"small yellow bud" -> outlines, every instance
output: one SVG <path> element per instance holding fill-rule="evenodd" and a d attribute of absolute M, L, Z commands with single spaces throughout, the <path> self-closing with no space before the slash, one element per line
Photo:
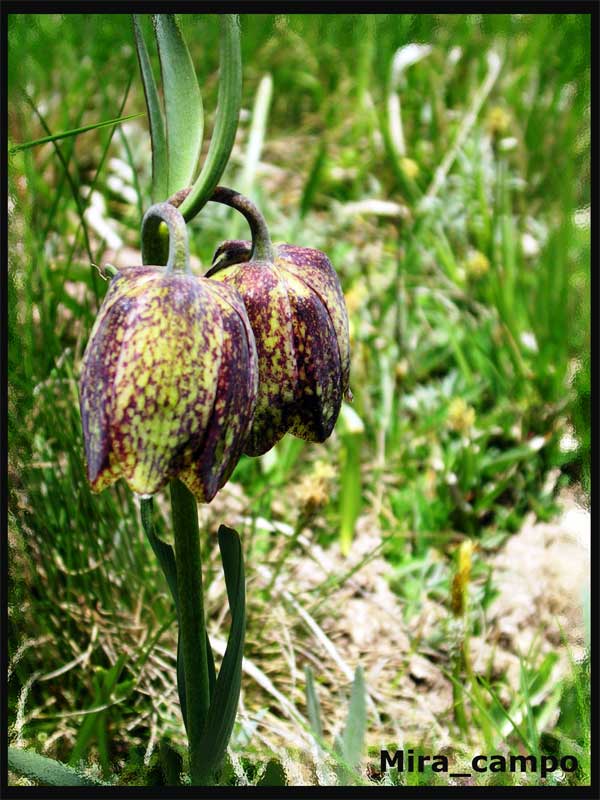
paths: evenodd
<path fill-rule="evenodd" d="M 457 617 L 463 616 L 467 608 L 468 594 L 468 587 L 470 579 L 472 563 L 472 556 L 475 549 L 475 545 L 472 541 L 467 539 L 462 542 L 458 549 L 456 568 L 452 583 L 451 604 L 452 613 Z"/>
<path fill-rule="evenodd" d="M 331 492 L 331 482 L 335 475 L 335 471 L 331 465 L 325 462 L 317 461 L 314 466 L 312 473 L 304 477 L 298 485 L 296 492 L 300 508 L 305 515 L 311 516 L 319 509 L 323 507 L 328 503 Z"/>
<path fill-rule="evenodd" d="M 507 132 L 512 121 L 510 113 L 500 106 L 495 106 L 490 109 L 486 121 L 486 126 L 490 134 L 494 135 L 499 134 L 503 134 Z"/>
<path fill-rule="evenodd" d="M 489 260 L 484 254 L 479 251 L 473 251 L 467 260 L 465 266 L 467 276 L 476 280 L 484 276 L 490 270 L 490 264 Z"/>
<path fill-rule="evenodd" d="M 473 427 L 476 416 L 474 408 L 467 404 L 463 398 L 458 397 L 453 399 L 450 404 L 448 409 L 447 420 L 449 426 L 452 430 L 463 433 L 467 432 Z"/>
<path fill-rule="evenodd" d="M 400 381 L 404 379 L 407 376 L 409 367 L 407 359 L 403 358 L 396 364 L 395 371 L 396 378 Z"/>
<path fill-rule="evenodd" d="M 420 171 L 418 163 L 414 160 L 407 157 L 405 157 L 400 159 L 400 166 L 403 172 L 408 179 L 414 180 L 418 176 Z"/>

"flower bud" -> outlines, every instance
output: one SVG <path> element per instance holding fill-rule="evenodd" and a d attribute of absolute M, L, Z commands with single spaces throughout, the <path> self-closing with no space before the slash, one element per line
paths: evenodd
<path fill-rule="evenodd" d="M 94 491 L 100 491 L 123 476 L 132 491 L 142 495 L 152 495 L 172 479 L 178 476 L 200 501 L 209 502 L 228 479 L 239 458 L 251 423 L 256 399 L 258 370 L 254 340 L 242 300 L 232 287 L 166 267 L 128 267 L 113 278 L 97 318 L 84 355 L 80 386 L 80 403 L 89 481 Z"/>
<path fill-rule="evenodd" d="M 323 442 L 331 434 L 339 413 L 343 396 L 348 392 L 350 355 L 349 348 L 348 317 L 339 280 L 327 256 L 318 250 L 283 244 L 274 248 L 264 239 L 258 248 L 256 236 L 253 242 L 227 241 L 217 249 L 211 269 L 207 274 L 237 289 L 243 299 L 255 337 L 259 368 L 259 388 L 254 422 L 244 450 L 249 455 L 261 455 L 270 449 L 287 431 L 309 441 Z M 258 211 L 243 197 L 246 213 L 251 207 L 255 222 Z M 221 201 L 233 205 L 236 199 L 228 198 Z"/>

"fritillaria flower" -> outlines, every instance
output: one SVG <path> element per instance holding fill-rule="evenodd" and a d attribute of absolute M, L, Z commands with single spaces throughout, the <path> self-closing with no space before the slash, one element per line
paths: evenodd
<path fill-rule="evenodd" d="M 347 311 L 338 277 L 327 256 L 318 250 L 285 244 L 272 247 L 262 216 L 249 200 L 220 186 L 212 199 L 229 204 L 241 211 L 250 222 L 254 242 L 232 241 L 223 243 L 216 251 L 211 268 L 207 274 L 235 288 L 243 299 L 256 341 L 259 367 L 259 388 L 254 422 L 244 449 L 245 453 L 256 456 L 266 452 L 287 432 L 309 441 L 322 442 L 330 435 L 338 416 L 344 395 L 348 394 L 350 353 Z"/>
<path fill-rule="evenodd" d="M 209 502 L 228 479 L 239 458 L 251 424 L 257 392 L 257 362 L 253 335 L 242 300 L 231 286 L 191 275 L 184 222 L 176 208 L 162 204 L 149 210 L 144 222 L 157 226 L 161 219 L 182 229 L 171 229 L 169 264 L 165 267 L 141 266 L 124 269 L 113 278 L 93 328 L 84 356 L 80 385 L 80 403 L 89 481 L 94 491 L 100 491 L 122 477 L 138 495 L 151 495 L 177 476 L 200 501 Z"/>

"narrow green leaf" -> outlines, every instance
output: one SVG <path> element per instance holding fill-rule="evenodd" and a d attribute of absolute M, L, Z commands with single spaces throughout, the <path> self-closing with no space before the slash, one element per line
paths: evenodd
<path fill-rule="evenodd" d="M 102 767 L 103 778 L 108 778 L 111 770 L 110 751 L 108 737 L 108 718 L 107 711 L 99 712 L 96 722 L 96 733 L 98 754 L 100 763 Z"/>
<path fill-rule="evenodd" d="M 483 477 L 492 477 L 496 473 L 509 468 L 521 461 L 535 458 L 540 449 L 543 444 L 533 440 L 531 442 L 511 448 L 503 452 L 498 452 L 494 451 L 486 453 L 482 458 L 480 464 L 480 472 Z"/>
<path fill-rule="evenodd" d="M 86 777 L 61 762 L 40 755 L 33 751 L 25 750 L 8 746 L 8 769 L 35 781 L 40 784 L 46 786 L 88 786 L 103 785 L 102 782 Z"/>
<path fill-rule="evenodd" d="M 153 203 L 160 202 L 166 199 L 168 194 L 168 159 L 164 121 L 159 96 L 138 14 L 132 15 L 137 54 L 140 69 L 149 119 L 152 148 L 152 195 Z"/>
<path fill-rule="evenodd" d="M 103 734 L 101 724 L 106 715 L 104 710 L 87 714 L 79 730 L 77 738 L 69 759 L 69 764 L 74 767 L 87 753 L 92 741 L 96 737 L 101 747 Z M 121 654 L 115 664 L 109 669 L 99 671 L 94 677 L 95 694 L 91 706 L 93 708 L 100 707 L 109 703 L 118 681 L 126 660 L 126 654 Z M 105 770 L 108 765 L 104 764 Z"/>
<path fill-rule="evenodd" d="M 228 598 L 232 620 L 230 633 L 226 649 L 211 699 L 205 730 L 199 746 L 203 756 L 207 777 L 219 766 L 225 753 L 235 721 L 241 685 L 242 665 L 246 623 L 245 600 L 245 576 L 241 543 L 237 532 L 221 524 L 218 534 L 218 540 L 223 564 Z"/>
<path fill-rule="evenodd" d="M 193 179 L 201 150 L 203 135 L 203 108 L 200 90 L 191 57 L 174 14 L 154 15 L 155 32 L 161 67 L 165 109 L 168 161 L 169 167 L 168 190 L 169 195 L 190 185 Z"/>
<path fill-rule="evenodd" d="M 240 193 L 249 197 L 253 196 L 253 188 L 264 142 L 273 89 L 273 81 L 271 76 L 268 72 L 262 78 L 257 89 L 252 110 L 251 122 L 244 159 L 243 168 L 239 177 L 236 181 L 236 185 Z M 236 213 L 230 235 L 232 239 L 244 238 L 242 232 L 248 224 L 240 215 Z"/>
<path fill-rule="evenodd" d="M 336 734 L 334 738 L 333 749 L 334 753 L 339 757 L 336 766 L 336 773 L 338 777 L 338 782 L 341 784 L 346 783 L 346 776 L 349 774 L 349 770 L 345 767 L 345 759 L 343 741 L 341 734 Z"/>
<path fill-rule="evenodd" d="M 39 241 L 44 242 L 53 228 L 55 217 L 62 199 L 63 190 L 67 181 L 63 170 L 58 183 L 53 190 L 54 197 L 51 208 L 46 219 Z M 86 94 L 85 99 L 78 112 L 75 123 L 76 128 L 81 127 L 81 123 L 88 106 L 88 98 Z M 65 154 L 65 163 L 68 166 L 74 154 L 76 141 L 72 139 L 70 146 Z M 89 275 L 89 264 L 86 271 Z"/>
<path fill-rule="evenodd" d="M 322 726 L 320 704 L 314 682 L 314 677 L 312 669 L 306 665 L 305 669 L 307 708 L 310 725 L 318 740 L 323 738 L 323 730 Z"/>
<path fill-rule="evenodd" d="M 544 689 L 544 687 L 548 688 L 552 680 L 554 669 L 559 661 L 559 655 L 555 652 L 551 652 L 546 654 L 539 666 L 537 666 L 532 678 L 529 690 L 530 694 L 534 696 Z"/>
<path fill-rule="evenodd" d="M 524 716 L 527 728 L 528 739 L 530 743 L 530 752 L 537 752 L 539 749 L 539 732 L 537 728 L 534 711 L 532 707 L 530 679 L 527 668 L 520 654 L 519 653 L 520 671 L 520 692 L 522 700 L 519 704 L 524 710 L 523 716 Z"/>
<path fill-rule="evenodd" d="M 127 656 L 123 654 L 112 668 L 105 673 L 101 689 L 102 693 L 102 704 L 109 704 L 113 696 L 125 699 L 131 693 L 135 685 L 135 679 L 118 681 Z M 99 759 L 102 766 L 104 778 L 108 778 L 111 771 L 111 760 L 109 738 L 109 712 L 106 708 L 97 713 L 95 729 Z"/>
<path fill-rule="evenodd" d="M 471 700 L 473 704 L 477 707 L 483 716 L 487 718 L 490 724 L 499 735 L 502 741 L 507 742 L 507 737 L 503 731 L 502 727 L 499 720 L 504 719 L 508 721 L 512 727 L 512 730 L 520 740 L 523 746 L 527 752 L 531 752 L 530 744 L 520 728 L 505 708 L 501 700 L 493 688 L 483 675 L 479 675 L 478 680 L 481 684 L 482 688 L 488 692 L 494 703 L 489 704 L 481 699 L 478 691 L 469 691 L 463 687 L 466 694 Z M 444 670 L 444 674 L 455 684 L 459 683 L 452 675 Z M 477 683 L 473 681 L 472 690 L 476 689 Z"/>
<path fill-rule="evenodd" d="M 238 532 L 224 525 L 220 525 L 218 533 L 218 540 L 223 564 L 228 600 L 232 615 L 237 615 L 239 620 L 239 614 L 245 610 L 245 577 L 242 548 Z"/>
<path fill-rule="evenodd" d="M 361 462 L 360 456 L 362 436 L 358 434 L 346 434 L 342 436 L 343 445 L 341 454 L 342 462 L 339 503 L 340 509 L 340 545 L 343 555 L 348 555 L 353 540 L 356 523 L 362 509 Z"/>
<path fill-rule="evenodd" d="M 496 498 L 502 494 L 514 481 L 514 476 L 510 474 L 503 479 L 491 484 L 490 488 L 483 488 L 476 503 L 474 505 L 474 513 L 481 514 L 492 507 Z"/>
<path fill-rule="evenodd" d="M 179 208 L 187 223 L 195 217 L 212 195 L 227 165 L 235 139 L 241 102 L 242 72 L 239 22 L 236 14 L 225 14 L 220 16 L 221 24 L 221 44 L 218 101 L 215 124 L 207 156 L 200 173 L 193 186 L 192 190 Z"/>
<path fill-rule="evenodd" d="M 165 575 L 169 588 L 175 604 L 176 609 L 178 604 L 176 567 L 173 547 L 160 539 L 156 534 L 153 517 L 153 498 L 140 500 L 142 524 L 151 546 L 156 556 Z"/>
<path fill-rule="evenodd" d="M 355 672 L 346 724 L 343 733 L 335 739 L 334 748 L 340 757 L 340 762 L 337 766 L 336 771 L 340 785 L 347 785 L 352 777 L 352 771 L 357 771 L 362 758 L 367 724 L 366 691 L 362 667 L 358 666 Z"/>
<path fill-rule="evenodd" d="M 113 119 L 95 123 L 44 137 L 14 146 L 8 150 L 10 154 L 29 149 L 42 144 L 76 136 L 83 133 L 113 125 L 117 125 L 132 119 L 144 116 L 144 112 L 140 112 Z"/>
<path fill-rule="evenodd" d="M 355 672 L 350 701 L 348 716 L 342 739 L 346 760 L 353 766 L 359 766 L 362 757 L 367 724 L 366 693 L 363 668 L 358 666 Z"/>
<path fill-rule="evenodd" d="M 209 636 L 207 631 L 206 635 L 207 647 L 207 657 L 208 673 L 210 694 L 211 698 L 215 687 L 216 681 L 216 670 L 214 661 L 214 657 L 211 645 Z"/>

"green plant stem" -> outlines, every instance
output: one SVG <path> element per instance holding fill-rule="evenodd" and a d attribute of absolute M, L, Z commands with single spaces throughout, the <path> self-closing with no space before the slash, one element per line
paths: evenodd
<path fill-rule="evenodd" d="M 170 483 L 171 502 L 175 543 L 179 620 L 186 690 L 187 726 L 189 745 L 191 780 L 193 785 L 202 785 L 206 779 L 201 750 L 199 746 L 205 726 L 210 703 L 210 691 L 205 620 L 204 613 L 200 543 L 196 501 L 191 492 L 177 479 Z"/>

